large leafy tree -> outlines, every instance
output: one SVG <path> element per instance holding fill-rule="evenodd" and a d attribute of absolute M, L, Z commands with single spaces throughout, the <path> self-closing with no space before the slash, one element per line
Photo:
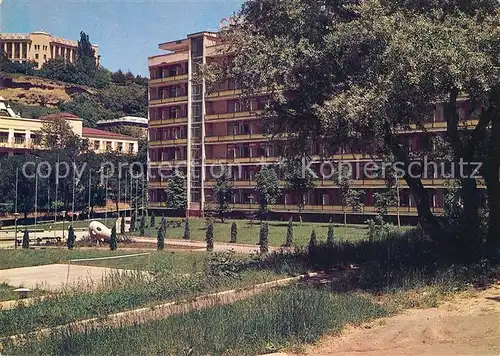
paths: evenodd
<path fill-rule="evenodd" d="M 287 136 L 291 148 L 305 151 L 309 141 L 323 138 L 326 148 L 333 153 L 341 146 L 356 143 L 363 151 L 376 157 L 391 153 L 396 161 L 401 162 L 407 184 L 411 190 L 422 224 L 430 232 L 441 231 L 441 226 L 431 211 L 427 192 L 421 179 L 409 175 L 411 158 L 408 154 L 408 143 L 399 136 L 402 130 L 425 129 L 425 121 L 432 113 L 436 102 L 446 102 L 445 118 L 448 124 L 446 139 L 453 153 L 453 160 L 486 157 L 484 174 L 488 188 L 490 223 L 488 241 L 499 243 L 497 231 L 500 226 L 500 183 L 498 179 L 500 140 L 495 140 L 498 117 L 499 49 L 499 3 L 492 0 L 468 2 L 460 0 L 444 1 L 388 1 L 382 0 L 360 1 L 288 1 L 258 0 L 245 2 L 237 20 L 223 35 L 227 45 L 224 50 L 232 53 L 232 61 L 218 70 L 217 78 L 232 76 L 238 78 L 248 96 L 265 87 L 270 91 L 271 102 L 265 116 L 272 120 L 277 131 Z M 463 216 L 467 216 L 467 235 L 476 237 L 479 224 L 477 184 L 474 179 L 462 179 Z M 482 109 L 474 126 L 461 130 L 465 118 L 460 117 L 456 103 L 460 95 L 467 95 L 471 102 Z M 487 148 L 477 144 L 489 136 Z M 436 232 L 433 237 L 440 240 L 444 235 Z M 491 123 L 492 131 L 484 130 Z"/>

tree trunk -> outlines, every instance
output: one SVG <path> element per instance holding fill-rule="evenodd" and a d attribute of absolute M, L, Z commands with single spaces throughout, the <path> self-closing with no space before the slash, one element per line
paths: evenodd
<path fill-rule="evenodd" d="M 460 220 L 460 226 L 464 229 L 461 237 L 469 240 L 480 235 L 479 226 L 480 228 L 479 209 L 480 202 L 476 179 L 471 177 L 474 168 L 467 164 L 463 168 L 464 177 L 457 177 L 461 183 L 460 193 L 463 205 L 463 216 Z M 469 163 L 474 161 L 474 156 L 475 146 L 473 142 L 474 136 L 467 145 L 464 145 L 461 140 L 458 127 L 460 118 L 456 107 L 458 94 L 460 94 L 456 88 L 451 91 L 449 100 L 445 107 L 445 116 L 447 124 L 447 138 L 453 151 L 455 165 L 462 159 L 465 163 Z M 475 245 L 481 241 L 477 240 L 471 245 Z M 468 244 L 473 241 L 467 241 Z M 472 248 L 479 248 L 477 246 Z"/>
<path fill-rule="evenodd" d="M 436 240 L 442 240 L 443 236 L 441 227 L 437 219 L 432 213 L 428 196 L 420 178 L 411 177 L 409 167 L 410 162 L 408 156 L 402 148 L 400 144 L 392 133 L 388 123 L 386 123 L 385 134 L 384 140 L 387 146 L 389 147 L 397 162 L 401 162 L 403 165 L 402 169 L 404 170 L 405 174 L 404 178 L 410 188 L 416 204 L 417 211 L 423 227 L 432 238 Z"/>
<path fill-rule="evenodd" d="M 302 216 L 302 206 L 300 205 L 298 206 L 298 210 L 299 218 L 300 226 L 302 226 L 302 221 L 303 223 Z"/>

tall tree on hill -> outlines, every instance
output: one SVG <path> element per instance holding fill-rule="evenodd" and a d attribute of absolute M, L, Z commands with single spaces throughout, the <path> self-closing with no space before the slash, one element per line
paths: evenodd
<path fill-rule="evenodd" d="M 80 34 L 80 39 L 78 42 L 78 46 L 76 54 L 76 63 L 79 68 L 86 71 L 95 72 L 97 67 L 96 63 L 95 52 L 89 39 L 89 36 L 85 32 L 81 31 Z"/>
<path fill-rule="evenodd" d="M 453 153 L 453 161 L 457 164 L 460 158 L 467 162 L 474 162 L 475 156 L 485 163 L 483 170 L 487 186 L 490 215 L 488 241 L 490 245 L 500 245 L 500 188 L 498 176 L 500 163 L 500 129 L 495 130 L 500 99 L 498 55 L 500 32 L 500 14 L 498 1 L 387 1 L 383 0 L 326 2 L 257 0 L 245 2 L 233 25 L 223 33 L 232 61 L 222 66 L 215 77 L 232 77 L 242 84 L 244 93 L 252 94 L 264 87 L 270 91 L 271 100 L 264 116 L 272 121 L 277 132 L 287 137 L 287 144 L 303 153 L 311 141 L 322 140 L 331 155 L 341 147 L 355 145 L 364 152 L 379 157 L 390 152 L 406 174 L 404 178 L 411 191 L 423 227 L 438 241 L 443 241 L 442 227 L 431 211 L 429 197 L 421 178 L 412 173 L 408 143 L 398 134 L 414 127 L 425 129 L 426 120 L 432 115 L 436 102 L 445 102 L 446 138 Z M 464 235 L 477 246 L 479 225 L 477 184 L 476 179 L 464 178 L 460 192 L 463 201 Z M 472 118 L 478 119 L 470 125 L 463 125 L 467 119 L 459 110 L 459 96 L 467 95 L 471 103 Z M 492 130 L 485 130 L 491 124 Z"/>

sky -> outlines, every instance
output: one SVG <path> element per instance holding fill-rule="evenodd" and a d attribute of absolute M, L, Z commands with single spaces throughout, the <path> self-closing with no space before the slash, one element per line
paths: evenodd
<path fill-rule="evenodd" d="M 166 0 L 0 0 L 0 32 L 15 33 L 26 33 L 43 30 L 55 36 L 74 40 L 78 40 L 80 31 L 85 31 L 90 37 L 91 42 L 99 45 L 99 53 L 101 57 L 101 64 L 106 68 L 114 71 L 121 69 L 146 76 L 148 72 L 147 63 L 148 56 L 165 53 L 157 47 L 159 43 L 185 38 L 187 34 L 208 30 L 217 31 L 221 19 L 229 16 L 240 8 L 243 0 L 188 0 L 182 1 Z"/>

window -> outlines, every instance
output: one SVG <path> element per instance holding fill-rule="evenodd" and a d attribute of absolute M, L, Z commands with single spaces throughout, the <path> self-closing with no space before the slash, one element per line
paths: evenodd
<path fill-rule="evenodd" d="M 39 55 L 37 52 L 35 55 L 35 59 L 39 59 Z"/>
<path fill-rule="evenodd" d="M 178 66 L 175 66 L 171 67 L 168 73 L 168 74 L 170 77 L 175 76 L 177 76 L 179 72 L 179 70 Z"/>
<path fill-rule="evenodd" d="M 129 145 L 128 150 L 129 153 L 133 153 L 134 151 L 134 144 L 132 143 L 127 144 Z"/>
<path fill-rule="evenodd" d="M 47 51 L 47 47 L 45 44 L 43 47 L 44 52 L 45 51 Z"/>
<path fill-rule="evenodd" d="M 236 101 L 229 101 L 227 105 L 227 111 L 230 113 L 239 112 L 240 110 L 240 103 Z"/>
<path fill-rule="evenodd" d="M 192 100 L 201 100 L 202 98 L 202 86 L 200 85 L 192 85 Z"/>
<path fill-rule="evenodd" d="M 96 150 L 96 151 L 100 149 L 100 141 L 94 141 L 94 150 Z"/>
<path fill-rule="evenodd" d="M 194 103 L 196 104 L 192 104 L 192 117 L 193 121 L 198 122 L 202 120 L 202 104 L 200 103 Z"/>
<path fill-rule="evenodd" d="M 123 152 L 123 144 L 122 142 L 118 142 L 117 147 L 117 151 L 119 152 Z"/>
<path fill-rule="evenodd" d="M 179 95 L 179 91 L 177 86 L 173 86 L 171 87 L 170 88 L 170 97 L 177 97 Z"/>
<path fill-rule="evenodd" d="M 171 107 L 170 110 L 169 114 L 169 118 L 176 118 L 180 117 L 177 115 L 179 115 L 179 111 L 177 107 Z"/>
<path fill-rule="evenodd" d="M 47 55 L 45 54 L 43 55 L 45 62 L 47 59 Z"/>
<path fill-rule="evenodd" d="M 106 150 L 108 151 L 112 150 L 112 143 L 111 141 L 107 141 L 106 144 Z"/>

